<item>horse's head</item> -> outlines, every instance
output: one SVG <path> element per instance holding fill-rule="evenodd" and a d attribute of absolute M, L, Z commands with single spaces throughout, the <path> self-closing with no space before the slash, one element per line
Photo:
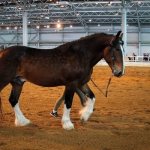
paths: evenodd
<path fill-rule="evenodd" d="M 121 31 L 119 31 L 116 36 L 114 36 L 108 46 L 105 48 L 104 53 L 104 58 L 109 65 L 112 70 L 114 76 L 119 77 L 121 77 L 124 73 L 125 66 L 124 65 L 124 55 L 123 42 L 122 38 L 123 34 Z"/>

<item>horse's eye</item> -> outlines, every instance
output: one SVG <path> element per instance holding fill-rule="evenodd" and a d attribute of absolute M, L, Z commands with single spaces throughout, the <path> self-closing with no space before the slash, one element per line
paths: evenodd
<path fill-rule="evenodd" d="M 116 48 L 116 51 L 120 51 L 120 48 Z"/>

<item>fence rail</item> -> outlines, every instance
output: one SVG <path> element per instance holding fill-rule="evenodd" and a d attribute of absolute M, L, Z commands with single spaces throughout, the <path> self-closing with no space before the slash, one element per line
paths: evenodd
<path fill-rule="evenodd" d="M 126 62 L 150 62 L 150 56 L 126 56 L 125 59 Z"/>

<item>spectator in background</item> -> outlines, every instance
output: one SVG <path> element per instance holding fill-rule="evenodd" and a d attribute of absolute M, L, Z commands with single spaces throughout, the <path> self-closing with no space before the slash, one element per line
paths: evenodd
<path fill-rule="evenodd" d="M 148 61 L 149 54 L 148 53 L 144 53 L 143 55 L 143 59 L 144 61 Z"/>
<path fill-rule="evenodd" d="M 136 54 L 133 52 L 133 57 L 134 55 L 133 60 L 135 61 Z"/>

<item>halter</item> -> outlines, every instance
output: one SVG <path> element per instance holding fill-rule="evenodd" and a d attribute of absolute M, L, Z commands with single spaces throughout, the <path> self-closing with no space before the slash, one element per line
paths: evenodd
<path fill-rule="evenodd" d="M 125 43 L 121 40 L 117 40 L 119 41 L 114 40 L 114 38 L 113 38 L 110 43 L 110 45 L 109 43 L 111 53 L 112 67 L 114 71 L 115 67 L 115 57 L 114 53 L 115 49 L 117 51 L 119 51 L 120 49 L 118 50 L 116 48 L 117 43 L 118 44 L 122 45 Z M 121 49 L 121 50 L 122 53 L 125 51 Z"/>

